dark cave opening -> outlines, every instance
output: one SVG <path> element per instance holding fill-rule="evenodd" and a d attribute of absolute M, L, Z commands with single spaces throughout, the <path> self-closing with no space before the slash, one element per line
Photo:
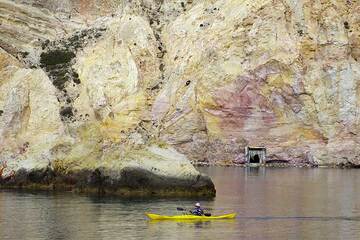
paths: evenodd
<path fill-rule="evenodd" d="M 256 154 L 250 158 L 250 163 L 260 163 L 260 158 L 258 154 Z"/>

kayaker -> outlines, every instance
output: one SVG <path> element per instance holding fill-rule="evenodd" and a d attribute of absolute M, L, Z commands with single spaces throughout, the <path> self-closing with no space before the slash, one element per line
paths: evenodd
<path fill-rule="evenodd" d="M 195 208 L 192 210 L 190 210 L 190 213 L 194 215 L 200 216 L 204 215 L 204 212 L 202 208 L 201 207 L 200 203 L 198 201 L 195 205 Z"/>

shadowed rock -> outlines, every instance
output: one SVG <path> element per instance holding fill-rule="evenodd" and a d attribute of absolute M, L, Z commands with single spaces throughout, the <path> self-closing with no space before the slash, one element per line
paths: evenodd
<path fill-rule="evenodd" d="M 164 149 L 152 146 L 145 149 L 133 151 L 126 158 L 119 161 L 123 163 L 118 167 L 111 169 L 107 167 L 98 167 L 92 170 L 84 168 L 75 170 L 62 171 L 60 167 L 48 166 L 41 169 L 33 169 L 27 170 L 23 168 L 18 169 L 13 177 L 7 179 L 3 179 L 0 183 L 0 187 L 5 188 L 41 189 L 48 190 L 68 190 L 101 195 L 140 196 L 185 196 L 214 197 L 216 192 L 214 185 L 209 177 L 198 172 L 190 163 L 185 156 L 167 148 Z"/>

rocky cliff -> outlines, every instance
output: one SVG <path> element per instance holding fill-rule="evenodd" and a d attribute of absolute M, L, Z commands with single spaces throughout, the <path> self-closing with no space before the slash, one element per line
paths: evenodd
<path fill-rule="evenodd" d="M 360 164 L 360 14 L 360 2 L 352 0 L 260 0 L 179 0 L 90 0 L 45 1 L 41 0 L 19 1 L 0 0 L 0 7 L 0 94 L 0 161 L 7 164 L 4 175 L 20 169 L 44 169 L 69 174 L 77 171 L 102 169 L 94 175 L 114 176 L 134 163 L 147 173 L 159 176 L 153 168 L 173 166 L 179 170 L 171 173 L 174 178 L 183 177 L 181 167 L 185 168 L 184 173 L 192 176 L 191 184 L 199 184 L 199 175 L 187 161 L 216 163 L 225 161 L 244 162 L 244 146 L 266 146 L 269 160 L 285 160 L 295 163 L 328 164 Z M 173 168 L 163 170 L 167 175 Z"/>

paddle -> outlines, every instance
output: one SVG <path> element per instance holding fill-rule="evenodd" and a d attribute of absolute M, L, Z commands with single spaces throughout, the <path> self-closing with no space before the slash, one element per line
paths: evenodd
<path fill-rule="evenodd" d="M 188 211 L 186 209 L 179 207 L 177 207 L 177 210 L 180 211 Z M 211 216 L 211 213 L 204 213 L 204 216 Z M 208 210 L 210 209 L 205 209 L 204 207 L 204 210 Z"/>
<path fill-rule="evenodd" d="M 188 211 L 186 209 L 179 207 L 177 207 L 177 210 L 180 211 Z"/>
<path fill-rule="evenodd" d="M 181 207 L 177 207 L 177 210 L 180 211 L 187 211 L 187 209 Z M 202 208 L 203 210 L 210 211 L 214 209 L 211 208 Z"/>

